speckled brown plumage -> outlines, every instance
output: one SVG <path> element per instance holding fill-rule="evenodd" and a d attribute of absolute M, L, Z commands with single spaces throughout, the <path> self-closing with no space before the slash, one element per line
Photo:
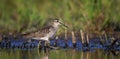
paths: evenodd
<path fill-rule="evenodd" d="M 34 37 L 43 37 L 47 34 L 45 33 L 49 33 L 50 32 L 50 28 L 53 26 L 47 26 L 45 27 L 40 29 L 34 30 L 36 31 L 32 31 L 22 34 L 22 35 L 27 38 Z"/>
<path fill-rule="evenodd" d="M 52 23 L 51 21 L 49 25 L 49 26 L 39 29 L 34 31 L 28 32 L 22 35 L 25 37 L 37 40 L 42 40 L 49 41 L 50 38 L 53 38 L 58 29 L 60 25 L 64 25 L 66 27 L 64 23 L 63 23 L 58 19 L 53 19 Z"/>

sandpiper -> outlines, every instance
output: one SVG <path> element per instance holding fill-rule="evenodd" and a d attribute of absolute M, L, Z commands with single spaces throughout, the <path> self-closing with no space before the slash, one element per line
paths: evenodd
<path fill-rule="evenodd" d="M 32 38 L 30 39 L 39 40 L 43 40 L 48 42 L 49 44 L 49 39 L 54 37 L 55 33 L 56 33 L 60 26 L 61 25 L 66 26 L 64 27 L 68 27 L 59 19 L 53 19 L 53 20 L 50 25 L 41 29 L 39 29 L 35 31 L 28 33 L 29 34 L 25 36 L 30 37 Z"/>

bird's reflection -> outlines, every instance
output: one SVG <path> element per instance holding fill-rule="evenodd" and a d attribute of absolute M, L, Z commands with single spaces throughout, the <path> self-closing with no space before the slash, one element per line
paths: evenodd
<path fill-rule="evenodd" d="M 38 54 L 36 58 L 35 56 L 35 59 L 49 59 L 48 54 L 49 56 L 49 49 L 46 49 L 42 50 L 38 50 Z M 42 54 L 42 55 L 41 56 L 41 54 Z"/>
<path fill-rule="evenodd" d="M 49 55 L 44 55 L 46 56 L 42 56 L 41 59 L 49 59 L 48 56 Z"/>

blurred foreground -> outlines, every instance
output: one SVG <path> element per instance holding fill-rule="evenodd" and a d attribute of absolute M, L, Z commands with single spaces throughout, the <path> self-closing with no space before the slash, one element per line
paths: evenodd
<path fill-rule="evenodd" d="M 118 51 L 117 53 L 116 51 L 117 55 L 113 55 L 115 54 L 111 52 L 105 52 L 101 50 L 98 50 L 94 52 L 86 52 L 78 51 L 73 49 L 69 50 L 51 50 L 46 53 L 45 53 L 42 51 L 40 51 L 36 49 L 32 50 L 0 50 L 0 58 L 3 59 L 120 59 L 120 55 Z"/>

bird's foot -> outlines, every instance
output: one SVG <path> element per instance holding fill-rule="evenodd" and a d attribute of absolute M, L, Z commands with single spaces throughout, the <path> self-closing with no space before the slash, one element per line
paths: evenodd
<path fill-rule="evenodd" d="M 48 47 L 52 49 L 59 49 L 59 47 L 54 47 L 49 45 Z"/>

